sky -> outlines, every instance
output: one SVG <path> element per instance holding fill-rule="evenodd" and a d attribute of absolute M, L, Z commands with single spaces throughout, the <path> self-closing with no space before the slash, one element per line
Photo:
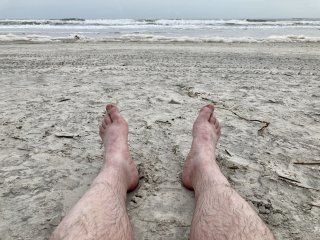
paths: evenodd
<path fill-rule="evenodd" d="M 246 18 L 320 18 L 320 0 L 0 0 L 0 19 L 50 19 L 54 18 L 58 19 L 63 18 L 87 18 L 91 19 L 98 18 L 110 18 L 159 19 L 163 18 L 170 19 L 182 18 L 185 19 L 210 19 L 223 18 L 227 19 Z"/>

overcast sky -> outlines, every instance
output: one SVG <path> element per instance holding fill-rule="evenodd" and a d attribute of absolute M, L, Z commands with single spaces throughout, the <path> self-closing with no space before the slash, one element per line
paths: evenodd
<path fill-rule="evenodd" d="M 65 18 L 69 17 L 86 18 L 132 18 L 136 19 L 149 18 L 182 18 L 191 19 L 224 18 L 288 18 L 299 17 L 320 18 L 320 0 L 0 0 L 0 19 L 11 18 L 16 18 L 20 19 L 25 18 L 29 19 L 50 18 Z"/>

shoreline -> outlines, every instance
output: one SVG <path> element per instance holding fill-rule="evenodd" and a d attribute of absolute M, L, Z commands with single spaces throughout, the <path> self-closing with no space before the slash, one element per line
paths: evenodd
<path fill-rule="evenodd" d="M 178 37 L 170 38 L 159 36 L 159 40 L 156 35 L 154 40 L 149 40 L 138 37 L 135 39 L 131 39 L 123 40 L 121 37 L 112 39 L 103 38 L 99 39 L 82 37 L 76 34 L 72 37 L 65 38 L 42 36 L 36 36 L 34 39 L 34 36 L 10 36 L 6 38 L 13 38 L 11 39 L 0 39 L 0 45 L 11 44 L 110 44 L 114 43 L 133 44 L 137 43 L 146 44 L 196 44 L 240 44 L 269 44 L 273 45 L 280 44 L 313 44 L 320 45 L 320 37 L 303 37 L 299 40 L 299 36 L 292 36 L 297 39 L 291 39 L 291 36 L 278 36 L 273 40 L 271 39 L 256 39 L 244 37 L 234 38 L 215 37 L 211 39 L 203 39 L 199 38 L 189 39 L 189 37 L 181 37 L 181 39 Z"/>

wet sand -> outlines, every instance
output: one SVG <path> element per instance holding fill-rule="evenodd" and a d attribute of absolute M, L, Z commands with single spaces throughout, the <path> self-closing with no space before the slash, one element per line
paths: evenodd
<path fill-rule="evenodd" d="M 191 128 L 199 108 L 210 101 L 216 103 L 216 111 L 222 125 L 222 134 L 218 148 L 219 165 L 234 187 L 257 211 L 270 227 L 278 239 L 316 239 L 320 234 L 320 175 L 320 45 L 315 43 L 204 44 L 178 43 L 167 44 L 145 43 L 114 43 L 26 44 L 0 44 L 0 103 L 1 107 L 0 134 L 0 239 L 46 239 L 66 213 L 88 188 L 102 165 L 102 150 L 97 128 L 107 102 L 116 103 L 129 123 L 129 143 L 132 154 L 139 167 L 140 179 L 139 188 L 128 196 L 128 209 L 137 239 L 187 239 L 194 206 L 194 194 L 181 186 L 180 177 L 181 169 L 191 143 Z"/>

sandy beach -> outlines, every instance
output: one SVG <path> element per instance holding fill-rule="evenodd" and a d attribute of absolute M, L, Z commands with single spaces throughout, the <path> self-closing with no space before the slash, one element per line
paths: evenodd
<path fill-rule="evenodd" d="M 113 42 L 107 43 L 58 43 L 44 44 L 0 43 L 0 152 L 0 240 L 19 239 L 41 240 L 47 238 L 74 204 L 88 188 L 102 165 L 102 148 L 98 133 L 98 127 L 107 102 L 116 103 L 129 123 L 129 144 L 132 155 L 139 168 L 140 182 L 138 189 L 128 195 L 127 207 L 134 230 L 136 239 L 188 239 L 194 204 L 194 193 L 181 186 L 180 175 L 183 163 L 191 144 L 191 129 L 199 108 L 210 102 L 215 103 L 217 115 L 222 125 L 222 134 L 218 147 L 218 161 L 223 172 L 240 195 L 245 198 L 266 222 L 278 239 L 294 239 L 314 240 L 320 236 L 320 44 L 318 43 L 155 43 Z"/>

